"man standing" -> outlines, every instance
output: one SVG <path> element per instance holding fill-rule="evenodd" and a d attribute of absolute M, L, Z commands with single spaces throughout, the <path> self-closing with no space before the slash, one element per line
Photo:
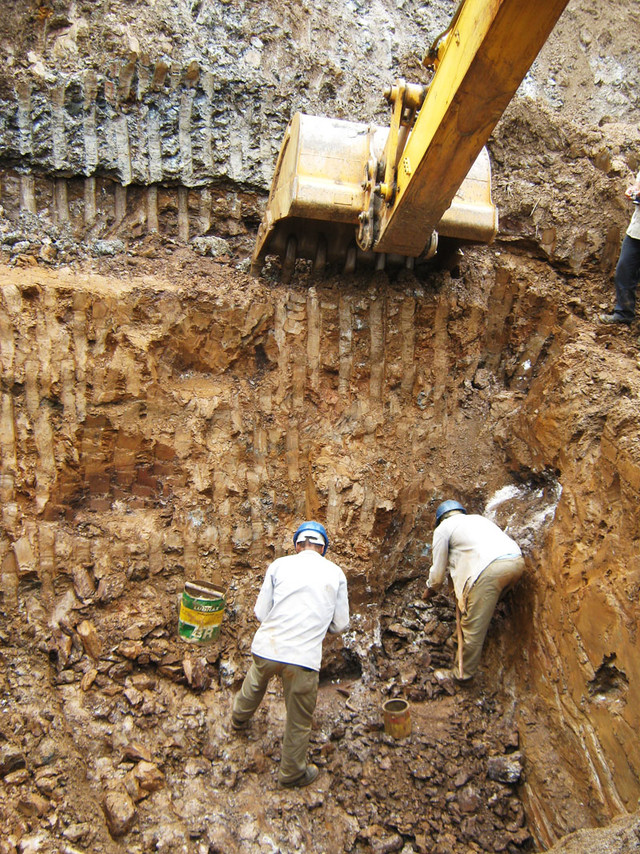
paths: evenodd
<path fill-rule="evenodd" d="M 636 177 L 635 181 L 626 191 L 626 196 L 634 201 L 634 211 L 623 242 L 615 273 L 616 300 L 614 309 L 612 314 L 604 314 L 599 317 L 602 323 L 631 325 L 635 317 L 636 295 L 637 285 L 640 278 L 640 171 Z"/>
<path fill-rule="evenodd" d="M 254 637 L 252 647 L 253 662 L 233 703 L 232 727 L 237 730 L 244 729 L 261 702 L 271 677 L 277 674 L 282 682 L 286 709 L 286 723 L 278 778 L 281 787 L 298 787 L 307 785 L 315 780 L 319 772 L 317 766 L 306 762 L 313 713 L 315 709 L 322 653 L 322 644 L 327 631 L 339 633 L 349 624 L 349 608 L 346 578 L 341 568 L 324 557 L 329 544 L 326 529 L 318 522 L 308 521 L 299 526 L 293 537 L 295 554 L 276 559 L 268 568 L 254 610 L 261 624 Z"/>
<path fill-rule="evenodd" d="M 487 630 L 496 606 L 502 595 L 518 581 L 525 569 L 520 547 L 494 523 L 479 515 L 468 515 L 464 507 L 456 500 L 448 500 L 438 505 L 432 548 L 432 563 L 427 582 L 427 598 L 431 598 L 442 584 L 448 570 L 452 579 L 457 605 L 458 626 L 462 636 L 462 655 L 450 673 L 457 682 L 469 681 L 476 674 Z"/>

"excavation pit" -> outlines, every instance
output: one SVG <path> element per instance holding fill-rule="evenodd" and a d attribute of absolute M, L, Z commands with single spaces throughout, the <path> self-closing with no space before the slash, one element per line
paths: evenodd
<path fill-rule="evenodd" d="M 623 190 L 638 166 L 637 14 L 626 0 L 603 5 L 596 19 L 584 3 L 572 2 L 489 142 L 500 231 L 491 247 L 441 243 L 435 259 L 407 268 L 314 277 L 302 261 L 286 288 L 273 258 L 256 280 L 247 271 L 281 133 L 292 110 L 378 122 L 383 89 L 396 75 L 420 76 L 415 47 L 440 30 L 446 11 L 431 3 L 280 4 L 109 3 L 97 17 L 86 3 L 5 4 L 0 89 L 0 513 L 0 682 L 4 699 L 0 719 L 0 854 L 86 850 L 97 854 L 319 852 L 463 854 L 543 850 L 565 836 L 561 851 L 625 853 L 637 845 L 640 766 L 637 628 L 640 457 L 637 329 L 604 327 L 597 318 L 613 306 L 613 272 L 631 211 Z M 230 704 L 249 664 L 255 598 L 269 561 L 288 551 L 297 522 L 314 516 L 327 523 L 332 557 L 348 575 L 353 622 L 343 636 L 327 637 L 309 758 L 322 769 L 316 784 L 302 793 L 276 789 L 285 709 L 280 689 L 273 683 L 249 728 L 240 735 L 229 728 Z M 526 575 L 495 612 L 477 678 L 468 686 L 440 685 L 432 674 L 453 664 L 455 616 L 450 595 L 424 600 L 435 506 L 452 496 L 506 528 L 525 551 Z M 200 647 L 179 641 L 176 602 L 196 567 L 226 591 L 225 616 L 215 643 Z M 412 737 L 397 740 L 383 731 L 382 705 L 399 696 L 411 703 Z"/>

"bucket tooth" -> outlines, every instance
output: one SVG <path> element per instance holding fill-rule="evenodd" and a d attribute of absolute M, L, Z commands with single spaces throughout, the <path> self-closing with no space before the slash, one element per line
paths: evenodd
<path fill-rule="evenodd" d="M 352 274 L 355 272 L 356 268 L 357 250 L 355 245 L 351 245 L 348 249 L 345 257 L 345 261 L 343 270 L 345 274 Z"/>
<path fill-rule="evenodd" d="M 294 271 L 297 254 L 297 239 L 294 235 L 290 235 L 287 239 L 285 251 L 282 262 L 281 278 L 283 283 L 286 284 L 290 283 Z"/>
<path fill-rule="evenodd" d="M 325 270 L 327 261 L 327 240 L 321 235 L 318 239 L 315 257 L 313 264 L 313 272 L 319 275 L 323 274 Z"/>

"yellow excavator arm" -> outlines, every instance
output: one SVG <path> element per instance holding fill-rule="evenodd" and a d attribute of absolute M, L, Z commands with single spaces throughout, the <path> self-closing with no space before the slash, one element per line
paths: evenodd
<path fill-rule="evenodd" d="M 438 234 L 474 242 L 491 242 L 497 231 L 497 212 L 492 202 L 490 166 L 485 144 L 569 0 L 538 0 L 533 4 L 518 0 L 462 0 L 447 30 L 436 40 L 423 63 L 436 69 L 428 86 L 399 80 L 384 93 L 393 111 L 389 128 L 296 114 L 287 127 L 276 166 L 271 191 L 259 230 L 252 260 L 252 272 L 258 274 L 268 253 L 282 256 L 282 279 L 289 280 L 298 257 L 311 259 L 319 271 L 328 262 L 339 262 L 350 273 L 361 256 L 373 257 L 380 268 L 387 257 L 407 259 L 430 257 L 436 251 Z"/>

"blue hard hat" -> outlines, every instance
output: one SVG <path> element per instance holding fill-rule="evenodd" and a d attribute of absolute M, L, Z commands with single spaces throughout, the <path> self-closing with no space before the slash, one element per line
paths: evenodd
<path fill-rule="evenodd" d="M 315 521 L 305 521 L 299 526 L 294 534 L 293 539 L 294 546 L 296 545 L 299 538 L 307 539 L 307 537 L 301 536 L 307 533 L 309 534 L 308 540 L 309 539 L 317 542 L 318 535 L 322 538 L 324 547 L 322 554 L 324 555 L 328 549 L 329 543 L 327 532 L 323 525 Z"/>
<path fill-rule="evenodd" d="M 451 511 L 456 510 L 466 514 L 465 508 L 458 501 L 449 499 L 444 501 L 437 507 L 435 519 L 437 528 L 444 515 Z"/>

